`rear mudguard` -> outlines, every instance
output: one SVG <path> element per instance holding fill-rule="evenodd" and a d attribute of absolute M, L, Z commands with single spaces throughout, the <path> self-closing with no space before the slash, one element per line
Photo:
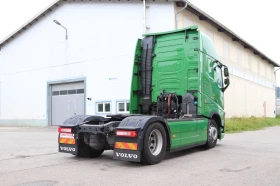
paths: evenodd
<path fill-rule="evenodd" d="M 142 150 L 143 148 L 143 141 L 145 133 L 147 129 L 150 124 L 156 122 L 160 122 L 164 127 L 166 131 L 167 137 L 167 150 L 169 150 L 171 143 L 170 133 L 170 129 L 165 118 L 158 116 L 147 116 L 143 115 L 141 116 L 134 116 L 128 117 L 121 121 L 121 122 L 117 128 L 117 130 L 136 130 L 138 131 L 137 142 L 138 146 L 138 150 Z M 116 136 L 116 141 L 123 141 L 123 137 L 120 137 Z"/>
<path fill-rule="evenodd" d="M 98 124 L 96 125 L 102 124 L 107 121 L 107 119 L 103 117 L 99 116 L 83 115 L 77 115 L 66 119 L 63 123 L 63 124 L 59 126 L 64 127 L 74 127 L 84 124 L 88 123 L 90 121 L 91 123 Z"/>
<path fill-rule="evenodd" d="M 77 115 L 66 119 L 59 127 L 66 128 L 72 128 L 72 132 L 74 136 L 75 142 L 75 144 L 70 144 L 72 145 L 61 143 L 59 141 L 60 137 L 60 133 L 58 137 L 59 148 L 59 152 L 63 152 L 70 153 L 77 155 L 79 147 L 80 140 L 81 136 L 83 141 L 84 140 L 83 136 L 79 135 L 79 133 L 87 133 L 89 137 L 88 136 L 87 144 L 91 143 L 92 144 L 99 145 L 104 142 L 100 139 L 102 138 L 97 139 L 93 138 L 98 136 L 99 134 L 105 136 L 105 134 L 107 134 L 111 133 L 110 128 L 112 126 L 117 127 L 120 122 L 121 121 L 112 122 L 108 122 L 108 119 L 100 116 L 82 115 Z M 112 138 L 107 138 L 111 141 L 112 141 Z M 114 144 L 114 141 L 110 143 Z"/>

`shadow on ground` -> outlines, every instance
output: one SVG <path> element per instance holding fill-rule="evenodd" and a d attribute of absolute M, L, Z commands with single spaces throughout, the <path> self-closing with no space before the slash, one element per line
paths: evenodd
<path fill-rule="evenodd" d="M 107 151 L 99 157 L 97 158 L 87 158 L 72 156 L 70 154 L 69 159 L 76 161 L 80 161 L 89 163 L 95 165 L 99 164 L 103 164 L 104 166 L 109 168 L 112 167 L 116 166 L 131 167 L 143 167 L 148 166 L 137 162 L 130 162 L 118 160 L 114 160 L 113 157 L 113 151 L 111 150 L 109 151 Z M 166 152 L 166 154 L 163 160 L 161 161 L 163 162 L 167 160 L 175 159 L 184 156 L 189 156 L 194 155 L 197 153 L 203 152 L 207 152 L 207 150 L 202 146 L 198 147 L 196 147 L 188 149 L 175 152 Z M 219 144 L 217 144 L 217 146 L 222 146 Z"/>

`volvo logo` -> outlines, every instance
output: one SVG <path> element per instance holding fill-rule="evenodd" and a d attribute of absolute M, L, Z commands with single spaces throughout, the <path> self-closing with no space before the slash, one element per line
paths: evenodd
<path fill-rule="evenodd" d="M 138 157 L 138 155 L 136 154 L 120 153 L 116 152 L 116 156 L 119 157 L 125 158 L 129 158 L 132 159 L 130 158 L 137 159 Z"/>
<path fill-rule="evenodd" d="M 75 152 L 77 150 L 75 148 L 69 147 L 60 147 L 60 150 L 64 151 Z"/>

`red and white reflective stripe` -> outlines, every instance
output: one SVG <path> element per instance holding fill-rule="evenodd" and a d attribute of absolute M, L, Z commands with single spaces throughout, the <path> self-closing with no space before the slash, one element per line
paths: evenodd
<path fill-rule="evenodd" d="M 63 128 L 59 127 L 58 130 L 59 133 L 63 133 L 63 132 L 67 133 L 71 133 L 72 132 L 72 128 Z"/>
<path fill-rule="evenodd" d="M 121 130 L 117 130 L 116 133 L 117 136 L 128 137 L 137 137 L 137 131 L 131 131 Z"/>
<path fill-rule="evenodd" d="M 63 138 L 74 139 L 74 134 L 70 133 L 60 133 L 60 138 Z"/>

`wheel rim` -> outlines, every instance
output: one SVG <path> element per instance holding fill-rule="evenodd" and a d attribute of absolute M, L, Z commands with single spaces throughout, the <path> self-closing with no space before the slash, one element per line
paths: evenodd
<path fill-rule="evenodd" d="M 217 141 L 217 132 L 218 134 L 216 127 L 214 125 L 210 125 L 209 132 L 209 141 L 214 142 L 216 139 Z"/>
<path fill-rule="evenodd" d="M 162 150 L 163 142 L 163 138 L 161 133 L 158 129 L 154 129 L 150 134 L 148 143 L 150 152 L 155 156 L 159 154 L 160 154 L 161 150 Z"/>

